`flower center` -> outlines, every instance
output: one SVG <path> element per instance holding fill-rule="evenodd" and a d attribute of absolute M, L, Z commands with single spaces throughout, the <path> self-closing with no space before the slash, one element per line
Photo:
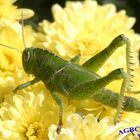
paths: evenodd
<path fill-rule="evenodd" d="M 35 139 L 39 140 L 43 140 L 41 139 L 45 138 L 46 130 L 43 126 L 43 125 L 37 122 L 33 122 L 35 123 L 30 124 L 28 128 L 27 127 L 26 137 L 30 140 L 37 140 Z"/>

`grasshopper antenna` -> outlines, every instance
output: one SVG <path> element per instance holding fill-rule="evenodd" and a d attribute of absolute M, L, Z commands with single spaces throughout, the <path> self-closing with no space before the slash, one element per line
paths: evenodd
<path fill-rule="evenodd" d="M 21 13 L 21 18 L 22 30 L 22 36 L 23 40 L 24 48 L 28 48 L 26 46 L 24 34 L 24 28 L 23 30 L 24 26 L 23 15 L 23 10 Z"/>
<path fill-rule="evenodd" d="M 19 52 L 22 53 L 19 49 L 11 47 L 12 46 L 5 45 L 0 43 L 1 46 L 9 48 Z"/>

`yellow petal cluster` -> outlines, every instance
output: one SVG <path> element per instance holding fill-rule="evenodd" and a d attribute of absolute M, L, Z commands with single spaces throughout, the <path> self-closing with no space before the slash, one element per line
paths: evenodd
<path fill-rule="evenodd" d="M 0 49 L 0 95 L 0 102 L 2 101 L 5 95 L 11 93 L 11 92 L 17 84 L 17 83 L 21 81 L 21 79 L 26 80 L 24 79 L 25 75 L 22 69 L 21 53 L 16 51 L 17 50 L 10 49 L 3 46 L 2 45 L 2 44 L 5 45 L 12 47 L 21 51 L 24 49 L 23 43 L 22 30 L 22 25 L 17 21 L 21 19 L 21 13 L 23 12 L 23 19 L 31 17 L 34 13 L 32 10 L 28 9 L 20 9 L 13 5 L 13 2 L 15 1 L 7 0 L 1 0 L 0 3 Z M 27 45 L 31 46 L 32 43 L 34 39 L 33 35 L 33 31 L 31 27 L 32 26 L 26 26 L 24 27 L 25 35 L 26 35 L 28 39 L 26 43 Z"/>
<path fill-rule="evenodd" d="M 18 139 L 21 140 L 27 139 L 32 140 L 47 140 L 48 138 L 48 126 L 49 126 L 53 123 L 57 124 L 58 120 L 59 109 L 53 100 L 49 95 L 47 90 L 44 91 L 40 89 L 40 92 L 37 90 L 33 92 L 27 92 L 29 93 L 23 92 L 22 94 L 24 95 L 15 95 L 9 94 L 11 95 L 6 96 L 5 100 L 1 105 L 0 114 L 1 118 L 0 129 L 0 139 L 5 140 L 3 139 L 10 140 L 14 140 Z M 73 107 L 71 106 L 65 108 L 64 118 L 64 122 L 68 114 L 69 114 L 73 113 L 71 111 Z"/>
<path fill-rule="evenodd" d="M 44 103 L 46 97 L 45 96 L 43 93 L 41 93 L 35 96 L 33 93 L 25 93 L 25 97 L 18 95 L 13 96 L 12 98 L 11 94 L 6 100 L 1 106 L 2 106 L 0 111 L 2 122 L 0 125 L 0 134 L 1 132 L 0 138 L 3 139 L 25 139 L 29 139 L 34 140 L 38 138 L 38 140 L 43 140 L 46 136 L 47 138 L 47 131 L 46 127 L 47 121 L 47 112 L 44 110 L 46 106 Z"/>
<path fill-rule="evenodd" d="M 28 9 L 20 9 L 13 5 L 13 2 L 15 1 L 7 0 L 1 0 L 0 3 L 0 44 L 2 44 L 16 48 L 22 51 L 24 47 L 23 45 L 22 32 L 22 28 L 21 24 L 19 24 L 18 20 L 21 20 L 22 16 L 22 12 L 23 14 L 23 19 L 29 18 L 29 17 L 33 16 L 34 12 L 32 10 Z M 1 56 L 0 63 L 0 69 L 4 71 L 5 70 L 13 70 L 14 67 L 19 65 L 20 63 L 21 65 L 21 58 L 20 60 L 21 55 L 15 51 L 8 49 L 5 48 L 1 46 L 0 49 L 0 58 Z M 33 31 L 29 31 L 29 27 L 25 27 L 25 33 L 26 35 L 32 32 Z M 30 45 L 32 40 L 30 36 Z"/>
<path fill-rule="evenodd" d="M 127 128 L 131 127 L 131 124 L 128 122 L 127 121 L 123 121 L 114 126 L 112 117 L 105 117 L 99 121 L 97 119 L 93 114 L 89 114 L 83 118 L 79 115 L 77 114 L 71 114 L 67 119 L 66 128 L 62 129 L 62 130 L 61 134 L 57 135 L 56 132 L 56 130 L 57 126 L 53 125 L 50 126 L 49 131 L 49 136 L 50 140 L 114 140 L 112 139 L 116 140 L 120 139 L 121 140 L 127 139 L 128 140 L 133 140 L 138 138 L 137 136 L 133 136 L 131 135 L 133 134 L 127 133 L 123 135 L 119 135 L 119 131 L 122 130 L 124 129 L 122 128 Z M 138 133 L 134 133 L 134 135 L 136 134 Z"/>

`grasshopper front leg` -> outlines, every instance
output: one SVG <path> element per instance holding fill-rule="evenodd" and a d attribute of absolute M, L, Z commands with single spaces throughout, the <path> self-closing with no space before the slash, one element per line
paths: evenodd
<path fill-rule="evenodd" d="M 35 78 L 34 79 L 28 82 L 22 84 L 16 87 L 13 92 L 16 92 L 17 90 L 21 90 L 36 83 L 40 81 L 39 79 Z"/>

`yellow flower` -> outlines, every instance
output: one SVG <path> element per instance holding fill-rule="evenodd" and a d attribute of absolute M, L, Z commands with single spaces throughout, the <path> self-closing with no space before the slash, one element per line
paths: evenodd
<path fill-rule="evenodd" d="M 20 9 L 13 5 L 13 2 L 15 1 L 9 0 L 1 0 L 0 3 L 0 44 L 5 44 L 3 45 L 11 46 L 14 48 L 16 48 L 22 51 L 24 47 L 23 48 L 22 32 L 22 28 L 21 24 L 19 24 L 18 20 L 21 20 L 22 13 L 23 11 L 23 19 L 29 18 L 33 16 L 34 14 L 34 12 L 32 10 L 28 9 Z M 19 54 L 15 51 L 0 46 L 0 58 L 1 56 L 0 65 L 0 70 L 4 71 L 5 70 L 13 70 L 13 64 L 16 66 L 18 66 L 18 64 L 21 64 L 21 58 L 20 60 L 21 54 Z M 28 30 L 28 33 L 32 35 L 28 28 L 30 27 L 25 27 L 25 31 L 25 35 L 27 35 L 27 31 L 26 30 Z M 31 37 L 30 36 L 30 45 L 32 41 Z M 26 36 L 29 37 L 29 36 L 30 35 Z"/>
<path fill-rule="evenodd" d="M 113 118 L 111 117 L 106 117 L 101 120 L 98 122 L 97 118 L 92 114 L 89 114 L 83 118 L 80 115 L 76 114 L 72 114 L 74 115 L 70 115 L 67 119 L 66 128 L 62 129 L 62 131 L 58 136 L 56 133 L 56 128 L 58 128 L 54 125 L 51 125 L 49 129 L 49 136 L 50 140 L 107 140 L 128 139 L 126 140 L 130 139 L 139 138 L 136 136 L 132 136 L 132 134 L 131 133 L 121 134 L 119 136 L 119 131 L 121 130 L 122 132 L 125 127 L 127 128 L 132 127 L 130 123 L 128 122 L 121 122 L 114 126 L 113 123 Z"/>
<path fill-rule="evenodd" d="M 0 3 L 0 44 L 10 46 L 21 51 L 24 49 L 23 43 L 22 30 L 22 25 L 17 21 L 21 19 L 21 11 L 23 11 L 23 19 L 29 18 L 29 17 L 33 16 L 34 12 L 32 10 L 28 9 L 20 9 L 13 5 L 13 2 L 15 1 L 9 0 L 1 0 Z M 23 71 L 21 57 L 21 53 L 20 53 L 16 51 L 5 47 L 1 45 L 0 46 L 0 91 L 0 102 L 2 101 L 5 95 L 11 93 L 18 83 L 23 79 L 23 82 L 25 79 L 25 73 Z M 26 43 L 27 45 L 31 46 L 32 43 L 34 39 L 33 33 L 34 33 L 31 27 L 32 26 L 25 26 L 24 28 L 26 38 L 27 36 Z"/>
<path fill-rule="evenodd" d="M 16 20 L 20 20 L 21 18 L 21 11 L 23 11 L 23 19 L 31 17 L 34 13 L 32 10 L 28 9 L 19 9 L 15 6 L 14 6 L 10 0 L 2 0 L 0 3 L 0 11 L 1 9 L 0 16 L 0 44 L 4 44 L 5 45 L 10 46 L 17 49 L 21 51 L 24 49 L 23 43 L 22 30 L 22 25 Z M 0 58 L 1 56 L 0 65 L 0 69 L 3 71 L 8 70 L 12 70 L 20 64 L 21 64 L 21 54 L 15 51 L 8 48 L 8 49 L 0 45 Z M 27 26 L 25 28 L 24 26 L 25 33 L 25 37 L 26 35 L 28 39 L 27 41 L 27 45 L 31 45 L 31 44 L 33 40 L 33 30 L 31 30 L 31 27 Z M 30 34 L 30 38 L 29 36 Z M 31 43 L 28 43 L 29 42 Z"/>
<path fill-rule="evenodd" d="M 38 140 L 42 140 L 46 138 L 47 136 L 47 131 L 46 126 L 47 122 L 46 117 L 47 112 L 45 112 L 46 105 L 45 104 L 43 105 L 44 100 L 45 102 L 45 95 L 42 93 L 39 94 L 35 96 L 33 93 L 28 93 L 24 95 L 26 96 L 25 97 L 19 96 L 21 95 L 16 95 L 12 97 L 9 97 L 9 101 L 5 101 L 2 105 L 0 112 L 1 116 L 2 122 L 0 125 L 1 129 L 0 131 L 1 135 L 1 139 L 25 139 L 29 139 L 34 140 L 38 138 Z"/>
<path fill-rule="evenodd" d="M 47 140 L 48 138 L 48 126 L 52 124 L 53 123 L 57 124 L 58 117 L 57 118 L 56 115 L 58 116 L 59 111 L 59 109 L 52 99 L 49 95 L 47 90 L 41 91 L 36 90 L 36 92 L 27 92 L 29 93 L 24 92 L 24 95 L 8 95 L 5 100 L 1 105 L 0 114 L 1 118 L 0 127 L 0 139 L 5 140 L 3 139 L 12 140 L 10 139 L 15 140 L 17 139 L 22 140 L 26 139 L 33 140 Z M 64 116 L 67 117 L 68 113 L 69 115 L 73 107 L 68 106 L 70 107 L 66 107 L 65 111 Z M 66 119 L 65 117 L 64 120 Z"/>
<path fill-rule="evenodd" d="M 5 95 L 9 93 L 21 82 L 25 82 L 25 79 L 29 79 L 25 74 L 25 73 L 22 66 L 22 54 L 19 52 L 18 52 L 15 50 L 10 49 L 0 45 L 0 84 L 0 102 L 1 102 Z M 24 49 L 22 38 L 21 28 L 22 28 L 20 24 L 17 22 L 12 22 L 14 23 L 4 25 L 0 25 L 0 44 L 4 44 L 5 45 L 10 46 L 21 51 Z M 32 43 L 34 39 L 33 32 L 30 26 L 26 26 L 25 28 L 24 26 L 25 34 L 28 37 L 26 41 L 26 44 L 30 46 Z M 8 80 L 6 79 L 10 79 L 10 81 Z"/>

